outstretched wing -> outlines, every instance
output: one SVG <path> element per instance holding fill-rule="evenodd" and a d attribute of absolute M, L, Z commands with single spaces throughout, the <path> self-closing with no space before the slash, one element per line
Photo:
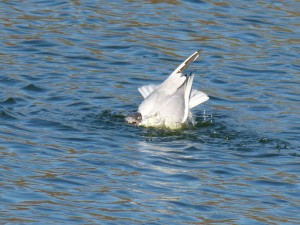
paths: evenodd
<path fill-rule="evenodd" d="M 159 85 L 155 85 L 151 84 L 149 85 L 145 85 L 138 88 L 139 93 L 140 92 L 144 99 L 148 96 L 155 90 L 157 89 Z"/>
<path fill-rule="evenodd" d="M 167 95 L 171 95 L 175 93 L 179 87 L 183 86 L 182 85 L 186 80 L 186 76 L 182 76 L 182 74 L 187 67 L 199 57 L 200 51 L 201 50 L 197 51 L 190 56 L 174 70 L 170 76 L 160 85 L 159 89 L 160 91 L 164 91 Z"/>
<path fill-rule="evenodd" d="M 173 76 L 174 75 L 178 74 L 182 74 L 187 67 L 188 69 L 188 66 L 198 58 L 200 54 L 200 50 L 199 50 L 195 52 L 191 55 L 182 63 L 173 71 L 169 78 Z"/>

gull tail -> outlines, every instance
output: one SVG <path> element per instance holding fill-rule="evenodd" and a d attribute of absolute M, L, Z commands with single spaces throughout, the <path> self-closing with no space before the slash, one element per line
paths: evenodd
<path fill-rule="evenodd" d="M 190 75 L 184 75 L 186 76 L 186 80 L 184 94 L 184 104 L 185 102 L 184 111 L 184 116 L 183 118 L 182 123 L 184 123 L 188 117 L 190 109 L 190 98 L 192 90 L 192 86 L 194 77 L 194 74 L 191 73 Z"/>

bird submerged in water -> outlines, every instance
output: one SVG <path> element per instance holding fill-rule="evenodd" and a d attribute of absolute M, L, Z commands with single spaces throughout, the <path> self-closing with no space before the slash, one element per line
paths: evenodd
<path fill-rule="evenodd" d="M 191 111 L 192 108 L 208 100 L 210 98 L 205 93 L 191 88 L 194 78 L 194 74 L 186 75 L 183 74 L 184 70 L 194 61 L 199 57 L 200 51 L 197 51 L 190 56 L 177 68 L 172 73 L 161 85 L 147 85 L 137 88 L 145 100 L 140 105 L 137 113 L 127 116 L 125 119 L 128 123 L 148 127 L 165 127 L 171 129 L 179 129 L 184 124 L 193 122 L 193 115 Z"/>

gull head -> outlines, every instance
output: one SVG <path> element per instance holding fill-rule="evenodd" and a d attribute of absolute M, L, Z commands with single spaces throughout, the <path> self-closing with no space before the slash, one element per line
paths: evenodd
<path fill-rule="evenodd" d="M 128 116 L 125 118 L 126 122 L 128 122 L 130 124 L 138 125 L 140 124 L 142 120 L 142 116 L 141 113 L 137 112 L 133 114 Z"/>

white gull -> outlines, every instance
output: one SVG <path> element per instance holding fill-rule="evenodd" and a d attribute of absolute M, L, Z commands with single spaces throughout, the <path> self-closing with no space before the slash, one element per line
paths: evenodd
<path fill-rule="evenodd" d="M 208 100 L 210 98 L 205 93 L 191 88 L 194 78 L 194 74 L 186 75 L 183 74 L 184 70 L 194 61 L 199 57 L 200 51 L 196 51 L 174 70 L 170 76 L 160 85 L 147 85 L 137 88 L 145 100 L 140 105 L 137 113 L 127 116 L 125 119 L 128 123 L 148 127 L 165 127 L 171 129 L 177 129 L 182 127 L 182 125 L 194 121 L 191 109 L 200 104 Z"/>

